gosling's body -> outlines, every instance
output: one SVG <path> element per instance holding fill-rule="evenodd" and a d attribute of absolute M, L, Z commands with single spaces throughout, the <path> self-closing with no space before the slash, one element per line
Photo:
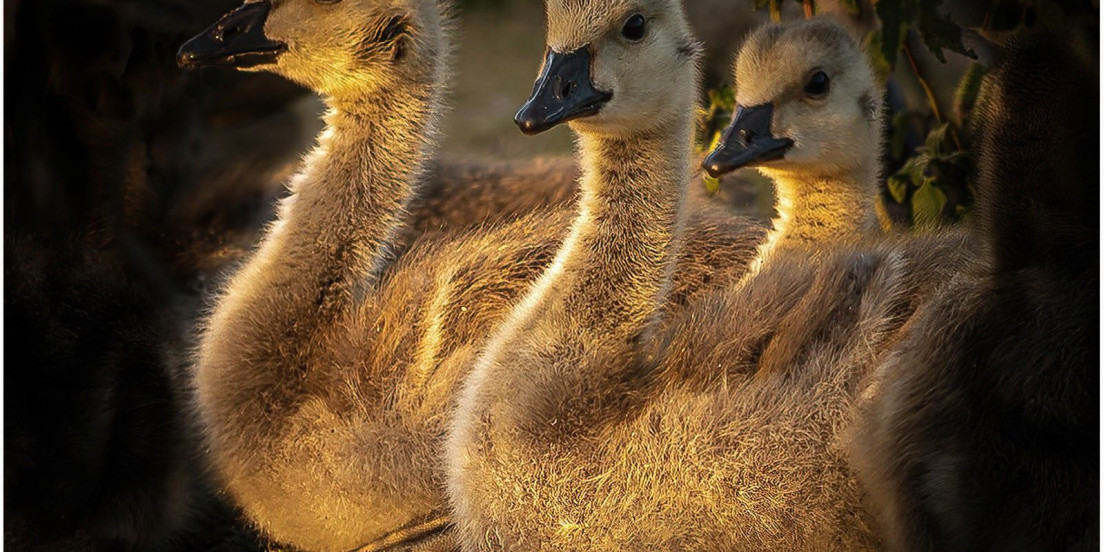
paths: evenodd
<path fill-rule="evenodd" d="M 459 521 L 471 549 L 531 550 L 542 546 L 562 550 L 877 550 L 879 544 L 845 453 L 847 427 L 872 367 L 896 341 L 914 309 L 964 264 L 963 243 L 939 239 L 827 250 L 817 262 L 798 254 L 783 254 L 764 270 L 759 284 L 695 301 L 655 333 L 656 349 L 622 351 L 620 358 L 582 348 L 572 360 L 511 377 L 497 371 L 483 380 L 478 397 L 464 407 L 483 416 L 473 424 L 471 458 L 462 495 L 469 508 Z M 526 339 L 539 356 L 546 332 Z"/>
<path fill-rule="evenodd" d="M 1036 31 L 1012 46 L 1004 63 L 986 78 L 975 113 L 981 135 L 979 233 L 984 246 L 979 263 L 944 286 L 901 343 L 878 369 L 883 386 L 859 428 L 853 454 L 890 550 L 1096 550 L 1099 546 L 1099 352 L 1099 262 L 1098 51 L 1077 33 L 1054 36 Z"/>
<path fill-rule="evenodd" d="M 662 177 L 666 168 L 674 175 L 685 158 L 668 155 L 681 124 L 617 136 L 619 119 L 599 115 L 577 121 L 584 166 L 582 209 L 555 266 L 500 330 L 468 378 L 448 443 L 450 493 L 465 550 L 874 550 L 878 545 L 845 455 L 845 431 L 869 374 L 886 350 L 896 342 L 915 309 L 963 263 L 964 237 L 943 235 L 913 241 L 862 238 L 871 218 L 861 214 L 865 200 L 853 206 L 856 235 L 845 241 L 809 234 L 819 249 L 774 248 L 755 276 L 672 309 L 665 296 L 679 239 L 677 180 Z M 631 5 L 549 1 L 549 45 L 567 52 L 586 44 L 595 53 L 595 83 L 631 86 L 602 53 L 611 40 L 593 30 L 616 22 L 640 8 L 661 28 L 640 53 L 663 64 L 666 35 L 685 36 L 678 3 L 656 1 Z M 812 160 L 786 162 L 823 167 L 815 153 Z M 664 67 L 664 74 L 679 75 L 676 68 Z"/>
<path fill-rule="evenodd" d="M 405 236 L 411 241 L 428 234 L 455 235 L 484 227 L 502 224 L 527 215 L 567 212 L 574 208 L 576 200 L 575 182 L 579 175 L 577 164 L 569 157 L 538 158 L 519 161 L 492 162 L 483 160 L 466 160 L 447 157 L 434 161 L 428 169 L 427 185 L 411 206 Z"/>
<path fill-rule="evenodd" d="M 196 402 L 215 471 L 246 515 L 275 539 L 309 550 L 344 551 L 382 539 L 408 526 L 429 522 L 442 514 L 431 470 L 433 446 L 418 440 L 435 434 L 425 428 L 448 402 L 433 391 L 447 385 L 449 353 L 464 354 L 466 342 L 513 291 L 525 287 L 525 272 L 542 263 L 540 244 L 550 241 L 528 221 L 510 225 L 458 244 L 415 246 L 403 256 L 406 272 L 394 264 L 408 208 L 420 195 L 426 160 L 432 156 L 441 90 L 446 74 L 442 15 L 434 2 L 416 2 L 396 7 L 361 1 L 343 13 L 314 14 L 316 18 L 352 17 L 342 25 L 358 24 L 347 43 L 327 44 L 321 52 L 289 50 L 277 62 L 278 71 L 330 96 L 331 109 L 318 148 L 305 161 L 260 248 L 231 280 L 208 319 L 199 352 L 195 378 Z M 265 34 L 297 44 L 312 44 L 311 27 L 300 20 L 316 6 L 305 2 L 281 4 L 266 17 Z M 335 74 L 314 70 L 318 56 L 349 56 Z M 447 314 L 462 320 L 444 325 Z M 443 251 L 436 263 L 430 250 Z M 486 262 L 497 270 L 481 270 Z"/>

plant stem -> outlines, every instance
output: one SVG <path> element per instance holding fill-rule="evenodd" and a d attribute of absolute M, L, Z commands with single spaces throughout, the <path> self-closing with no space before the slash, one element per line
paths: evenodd
<path fill-rule="evenodd" d="M 937 121 L 941 124 L 944 122 L 940 107 L 932 89 L 920 69 L 907 39 L 903 45 L 903 50 L 914 74 L 926 95 L 933 114 Z"/>
<path fill-rule="evenodd" d="M 815 0 L 803 0 L 804 15 L 806 19 L 812 18 L 815 14 Z"/>
<path fill-rule="evenodd" d="M 943 124 L 945 121 L 934 92 L 919 67 L 911 47 L 909 39 L 913 31 L 909 30 L 910 35 L 904 40 L 902 48 L 909 63 L 914 75 L 920 84 L 926 95 L 933 115 L 939 124 Z M 949 129 L 956 148 L 960 150 L 962 149 L 957 133 L 952 125 Z"/>

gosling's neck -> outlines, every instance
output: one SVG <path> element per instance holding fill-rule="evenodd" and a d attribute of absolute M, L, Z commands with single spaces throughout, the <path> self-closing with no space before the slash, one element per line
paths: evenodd
<path fill-rule="evenodd" d="M 324 118 L 325 126 L 318 139 L 318 146 L 307 158 L 300 173 L 291 182 L 292 198 L 283 206 L 279 226 L 291 233 L 296 242 L 330 246 L 333 251 L 318 252 L 327 258 L 324 264 L 347 265 L 358 273 L 353 276 L 370 281 L 385 264 L 393 242 L 404 222 L 407 208 L 421 191 L 426 162 L 436 152 L 439 94 L 435 87 L 417 87 L 407 86 L 355 99 L 327 100 L 328 111 Z"/>
<path fill-rule="evenodd" d="M 603 336 L 635 334 L 655 315 L 668 290 L 680 243 L 688 181 L 691 139 L 689 118 L 669 122 L 650 131 L 630 136 L 615 136 L 581 133 L 579 139 L 582 169 L 580 211 L 565 247 L 564 270 L 570 283 L 561 303 L 584 331 L 594 331 Z"/>
<path fill-rule="evenodd" d="M 773 228 L 760 251 L 759 259 L 763 261 L 776 251 L 792 248 L 803 248 L 815 243 L 851 241 L 879 230 L 875 206 L 878 172 L 876 162 L 872 159 L 863 166 L 850 170 L 813 174 L 796 171 L 764 168 L 760 171 L 773 180 L 776 199 L 776 216 L 773 221 Z"/>
<path fill-rule="evenodd" d="M 372 202 L 387 196 L 406 196 L 420 187 L 418 176 L 429 158 L 435 153 L 437 144 L 438 113 L 441 104 L 437 90 L 427 87 L 404 86 L 354 98 L 326 99 L 328 111 L 324 116 L 325 127 L 319 136 L 317 149 L 305 163 L 302 175 L 293 182 L 293 191 L 305 197 L 325 194 L 347 196 L 361 206 L 374 207 Z"/>

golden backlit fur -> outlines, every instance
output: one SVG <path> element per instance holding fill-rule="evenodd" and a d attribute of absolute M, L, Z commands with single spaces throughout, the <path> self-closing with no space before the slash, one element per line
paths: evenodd
<path fill-rule="evenodd" d="M 758 170 L 774 181 L 777 215 L 772 233 L 762 247 L 759 259 L 746 278 L 751 278 L 776 250 L 832 241 L 846 242 L 879 231 L 875 203 L 877 197 L 882 150 L 883 93 L 866 57 L 849 33 L 832 18 L 818 18 L 783 25 L 767 24 L 750 35 L 739 52 L 735 66 L 736 101 L 741 106 L 775 105 L 771 130 L 774 137 L 791 139 L 794 143 L 783 158 L 760 165 Z M 829 93 L 824 99 L 810 99 L 803 94 L 804 84 L 815 71 L 823 71 L 831 78 Z"/>
<path fill-rule="evenodd" d="M 681 235 L 682 179 L 690 138 L 676 112 L 643 119 L 639 131 L 603 114 L 576 122 L 584 171 L 581 208 L 570 237 L 539 284 L 501 327 L 466 381 L 446 448 L 450 495 L 464 550 L 873 550 L 878 546 L 844 453 L 843 435 L 870 372 L 926 297 L 962 265 L 966 249 L 960 235 L 840 243 L 826 238 L 817 251 L 784 248 L 754 279 L 671 306 L 667 294 Z M 638 55 L 680 65 L 658 79 L 678 98 L 693 77 L 693 59 L 680 60 L 663 35 L 682 33 L 678 2 L 617 3 L 621 12 L 600 1 L 550 0 L 550 22 L 550 44 L 567 21 L 593 32 L 575 37 L 569 48 L 587 44 L 595 53 L 595 75 L 622 69 L 601 66 L 604 48 L 618 38 L 606 34 L 635 10 L 653 10 L 650 31 L 659 37 L 618 61 L 632 67 Z M 667 128 L 651 126 L 656 119 L 676 122 Z M 614 86 L 612 102 L 627 101 Z M 579 24 L 587 9 L 595 21 Z"/>
<path fill-rule="evenodd" d="M 844 432 L 873 366 L 897 340 L 915 308 L 962 266 L 967 255 L 962 237 L 942 237 L 827 248 L 816 261 L 798 252 L 783 252 L 751 284 L 733 292 L 703 296 L 633 345 L 595 341 L 550 349 L 545 331 L 515 337 L 528 362 L 521 369 L 492 371 L 469 396 L 465 406 L 467 447 L 453 445 L 452 491 L 464 544 L 469 550 L 839 550 L 877 550 L 878 545 L 845 455 Z"/>
<path fill-rule="evenodd" d="M 464 355 L 530 277 L 537 274 L 555 237 L 555 221 L 527 219 L 440 244 L 415 245 L 398 266 L 393 266 L 405 220 L 404 210 L 419 199 L 426 161 L 432 158 L 447 56 L 441 8 L 433 2 L 391 3 L 365 0 L 328 4 L 291 0 L 274 6 L 265 33 L 290 45 L 273 70 L 316 88 L 331 106 L 319 144 L 290 185 L 293 194 L 281 204 L 279 217 L 250 261 L 232 278 L 208 320 L 200 348 L 195 379 L 198 408 L 216 474 L 248 516 L 274 538 L 308 550 L 343 551 L 386 537 L 393 531 L 440 516 L 444 503 L 433 477 L 435 423 L 448 403 L 449 360 Z M 349 33 L 331 33 L 338 23 Z"/>
<path fill-rule="evenodd" d="M 266 33 L 289 42 L 293 55 L 268 68 L 316 87 L 331 106 L 319 144 L 290 185 L 292 195 L 279 206 L 279 216 L 252 258 L 234 275 L 213 309 L 202 337 L 195 379 L 197 405 L 215 473 L 244 513 L 271 537 L 308 551 L 343 552 L 363 545 L 372 550 L 416 542 L 419 550 L 453 548 L 439 461 L 439 443 L 458 383 L 491 330 L 549 263 L 568 226 L 567 213 L 551 210 L 496 224 L 485 224 L 473 213 L 471 233 L 455 232 L 463 212 L 448 202 L 448 195 L 423 186 L 430 173 L 484 174 L 497 169 L 431 168 L 445 68 L 443 8 L 431 0 L 346 0 L 338 4 L 287 0 L 274 6 Z M 680 261 L 679 301 L 748 262 L 763 232 L 757 227 L 705 209 L 691 220 L 694 241 Z M 488 201 L 486 209 L 528 208 L 485 187 L 457 188 L 457 201 Z M 345 10 L 342 17 L 321 16 L 318 21 L 364 35 L 311 38 L 312 10 Z M 356 49 L 363 65 L 333 60 Z M 408 246 L 403 240 L 419 230 L 427 232 Z M 412 206 L 421 209 L 420 219 L 405 215 Z M 332 64 L 313 73 L 313 64 Z M 553 189 L 541 197 L 562 197 Z M 353 74 L 346 83 L 338 70 Z"/>
<path fill-rule="evenodd" d="M 351 103 L 353 108 L 371 96 L 388 95 L 396 88 L 419 87 L 427 90 L 444 85 L 451 52 L 446 38 L 448 18 L 440 15 L 450 8 L 443 2 L 396 0 L 356 0 L 337 2 L 306 2 L 295 0 L 277 0 L 265 24 L 265 36 L 287 44 L 287 51 L 280 56 L 274 68 L 262 65 L 261 70 L 273 70 L 339 103 Z"/>
<path fill-rule="evenodd" d="M 1013 40 L 1003 62 L 985 78 L 974 115 L 979 151 L 978 238 L 986 245 L 978 263 L 943 287 L 878 371 L 883 384 L 857 430 L 852 455 L 891 551 L 1062 550 L 1099 550 L 1099 57 L 1095 19 L 1087 38 L 1070 25 L 1060 34 L 1032 31 Z"/>

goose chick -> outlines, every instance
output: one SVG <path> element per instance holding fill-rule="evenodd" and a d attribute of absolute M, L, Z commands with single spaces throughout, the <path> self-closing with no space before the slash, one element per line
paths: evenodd
<path fill-rule="evenodd" d="M 318 148 L 306 159 L 262 244 L 218 297 L 201 339 L 194 381 L 197 407 L 216 474 L 245 514 L 272 537 L 309 551 L 373 550 L 415 543 L 448 547 L 446 503 L 437 466 L 439 441 L 457 384 L 489 332 L 550 261 L 567 223 L 554 215 L 528 217 L 455 236 L 423 237 L 405 249 L 397 237 L 410 219 L 406 207 L 423 198 L 426 165 L 433 156 L 440 95 L 446 79 L 448 4 L 434 0 L 347 0 L 340 3 L 288 0 L 279 3 L 249 2 L 183 49 L 184 63 L 228 64 L 275 72 L 315 88 L 331 106 Z M 685 256 L 682 291 L 711 280 L 728 266 L 749 260 L 755 241 L 728 240 L 722 248 L 709 241 Z M 696 231 L 708 235 L 729 227 L 724 224 L 699 224 Z"/>
<path fill-rule="evenodd" d="M 558 503 L 555 486 L 583 473 L 564 474 L 573 456 L 565 448 L 598 437 L 604 430 L 590 415 L 601 413 L 620 414 L 624 388 L 637 380 L 636 346 L 672 305 L 679 255 L 686 242 L 687 196 L 693 108 L 697 97 L 699 45 L 693 37 L 679 2 L 672 0 L 548 0 L 548 51 L 532 96 L 515 120 L 530 135 L 567 122 L 576 133 L 582 170 L 580 210 L 553 264 L 500 328 L 475 365 L 462 393 L 447 447 L 450 495 L 465 549 L 586 549 L 598 541 L 574 538 L 582 528 L 560 513 L 588 502 Z M 535 498 L 547 490 L 553 502 Z"/>
<path fill-rule="evenodd" d="M 882 148 L 883 92 L 864 53 L 844 28 L 830 18 L 817 18 L 785 25 L 769 24 L 753 32 L 740 50 L 735 66 L 737 110 L 717 149 L 703 161 L 703 167 L 715 178 L 744 167 L 754 167 L 774 182 L 777 213 L 771 233 L 761 247 L 757 261 L 746 278 L 753 276 L 779 250 L 807 247 L 813 243 L 851 241 L 879 230 L 875 208 Z"/>
<path fill-rule="evenodd" d="M 1017 37 L 1003 62 L 985 78 L 975 113 L 980 138 L 978 235 L 985 245 L 984 260 L 946 285 L 879 369 L 884 386 L 860 424 L 852 454 L 890 550 L 1096 550 L 1099 545 L 1099 155 L 1099 83 L 1097 41 L 1068 31 L 1060 35 L 1037 34 Z"/>
<path fill-rule="evenodd" d="M 696 297 L 681 308 L 666 308 L 672 252 L 679 244 L 680 169 L 689 140 L 679 116 L 692 105 L 695 56 L 678 1 L 548 0 L 549 53 L 532 103 L 520 115 L 530 129 L 567 117 L 578 134 L 584 168 L 582 209 L 557 261 L 499 331 L 465 383 L 447 445 L 450 495 L 465 550 L 874 550 L 879 545 L 863 510 L 859 488 L 848 467 L 841 441 L 852 407 L 879 355 L 894 342 L 910 314 L 960 264 L 961 237 L 830 245 L 815 257 L 800 249 L 780 251 L 759 277 Z M 540 101 L 549 83 L 556 84 L 564 102 Z M 783 34 L 779 42 L 802 41 L 802 33 Z"/>
<path fill-rule="evenodd" d="M 272 538 L 310 551 L 344 551 L 371 543 L 388 543 L 439 531 L 444 500 L 433 475 L 435 440 L 458 357 L 468 354 L 506 305 L 537 275 L 553 240 L 543 233 L 556 221 L 519 221 L 449 242 L 423 241 L 401 255 L 397 238 L 406 222 L 406 209 L 421 193 L 428 160 L 433 156 L 448 54 L 444 38 L 447 6 L 431 1 L 350 0 L 342 3 L 250 1 L 181 48 L 182 65 L 229 65 L 243 69 L 272 71 L 316 90 L 330 106 L 318 147 L 305 160 L 260 247 L 232 278 L 214 305 L 201 337 L 193 383 L 197 409 L 215 474 L 243 512 Z"/>

